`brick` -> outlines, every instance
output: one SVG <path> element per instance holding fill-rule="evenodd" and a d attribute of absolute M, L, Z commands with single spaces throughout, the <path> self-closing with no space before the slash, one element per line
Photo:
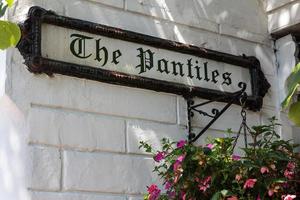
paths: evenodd
<path fill-rule="evenodd" d="M 291 35 L 287 35 L 287 36 L 281 38 L 277 40 L 276 41 L 276 46 L 275 44 L 276 50 L 276 55 L 278 63 L 277 83 L 276 85 L 278 88 L 278 98 L 280 104 L 285 98 L 287 94 L 286 84 L 285 84 L 288 77 L 292 71 L 293 67 L 297 64 L 295 57 L 297 50 L 297 46 L 292 36 Z"/>
<path fill-rule="evenodd" d="M 214 32 L 218 32 L 218 24 L 214 22 L 209 20 L 204 16 L 200 15 L 196 9 L 192 9 L 195 3 L 192 1 L 186 1 L 182 2 L 171 0 L 173 1 L 166 1 L 144 0 L 130 0 L 126 2 L 126 9 L 130 11 L 137 12 L 145 15 L 149 15 L 158 18 L 160 18 L 177 23 L 195 27 Z"/>
<path fill-rule="evenodd" d="M 199 29 L 192 27 L 174 24 L 173 27 L 173 40 L 183 43 L 188 44 L 190 44 L 211 49 L 218 49 L 219 37 L 218 33 L 214 33 Z"/>
<path fill-rule="evenodd" d="M 63 193 L 55 192 L 42 192 L 34 191 L 33 193 L 32 191 L 31 198 L 33 200 L 126 200 L 126 198 L 121 196 L 110 194 L 112 195 L 106 194 L 96 194 L 90 193 L 92 194 L 82 193 L 77 193 L 61 192 Z"/>
<path fill-rule="evenodd" d="M 74 3 L 65 2 L 66 11 L 66 15 L 70 17 L 77 18 L 93 22 L 124 29 L 149 35 L 162 38 L 169 39 L 169 37 L 173 32 L 172 28 L 168 22 L 157 19 L 149 18 L 149 17 L 134 13 L 115 9 L 109 7 L 101 6 L 101 4 L 96 4 L 85 1 L 85 2 L 76 0 Z M 87 11 L 91 15 L 86 15 Z M 82 12 L 83 9 L 86 12 Z"/>
<path fill-rule="evenodd" d="M 267 19 L 263 11 L 257 1 L 251 1 L 245 0 L 237 1 L 233 0 L 215 1 L 208 0 L 200 1 L 191 1 L 171 0 L 166 0 L 165 3 L 167 9 L 171 14 L 175 21 L 179 21 L 182 17 L 184 22 L 185 20 L 190 26 L 195 24 L 200 28 L 202 27 L 196 23 L 201 24 L 202 21 L 220 24 L 226 23 L 231 25 L 237 28 L 239 28 L 260 34 L 260 33 L 267 34 Z M 213 31 L 214 30 L 207 25 L 203 25 L 202 28 L 204 29 Z"/>
<path fill-rule="evenodd" d="M 34 75 L 27 71 L 24 66 L 16 65 L 14 72 L 13 85 L 17 87 L 13 88 L 15 94 L 24 94 L 20 99 L 18 95 L 14 97 L 23 108 L 30 103 L 41 105 L 47 105 L 51 107 L 57 107 L 61 108 L 74 109 L 78 111 L 83 111 L 101 114 L 105 114 L 117 116 L 150 120 L 171 123 L 176 123 L 176 96 L 164 93 L 160 93 L 152 91 L 108 84 L 65 76 L 57 75 L 51 78 L 44 75 Z M 26 90 L 26 95 L 24 93 Z"/>
<path fill-rule="evenodd" d="M 263 44 L 267 42 L 268 44 L 269 40 L 269 36 L 268 34 L 262 35 L 263 34 L 252 33 L 252 32 L 241 28 L 237 28 L 227 24 L 220 24 L 220 34 L 222 35 L 226 35 L 235 37 L 250 41 Z"/>
<path fill-rule="evenodd" d="M 128 151 L 128 152 L 133 153 L 146 153 L 142 150 L 143 149 L 139 150 L 139 142 L 141 141 L 145 141 L 153 145 L 154 148 L 158 150 L 162 148 L 161 147 L 160 140 L 163 138 L 168 138 L 172 140 L 173 141 L 178 141 L 182 139 L 187 139 L 187 131 L 185 128 L 178 125 L 174 125 L 157 123 L 149 122 L 135 120 L 131 120 L 127 122 L 127 137 L 128 145 L 127 143 Z"/>
<path fill-rule="evenodd" d="M 183 126 L 187 126 L 188 122 L 187 104 L 186 98 L 185 100 L 183 97 L 178 96 L 177 99 L 177 122 L 178 124 Z"/>
<path fill-rule="evenodd" d="M 266 0 L 266 4 L 267 4 L 265 9 L 266 9 L 267 12 L 270 12 L 283 6 L 287 5 L 292 2 L 296 1 L 298 0 Z"/>
<path fill-rule="evenodd" d="M 236 55 L 241 55 L 245 54 L 247 56 L 253 56 L 257 57 L 260 62 L 262 69 L 262 70 L 265 74 L 274 76 L 276 73 L 275 61 L 275 57 L 272 49 L 271 46 L 262 45 L 256 43 L 250 42 L 236 38 L 225 36 L 220 36 L 219 42 L 218 51 L 225 52 Z M 271 41 L 270 44 L 271 45 Z"/>
<path fill-rule="evenodd" d="M 276 10 L 276 12 L 270 13 L 268 16 L 269 33 L 273 33 L 280 30 L 299 23 L 300 21 L 300 13 L 299 11 L 300 3 L 298 0 L 297 2 L 290 4 L 280 9 Z"/>
<path fill-rule="evenodd" d="M 263 101 L 263 107 L 267 107 L 266 106 L 274 108 L 276 107 L 280 104 L 278 100 L 279 100 L 279 93 L 278 84 L 278 80 L 276 76 L 275 77 L 273 76 L 265 75 L 267 79 L 271 86 L 264 98 Z"/>
<path fill-rule="evenodd" d="M 138 196 L 132 197 L 134 196 L 130 196 L 129 195 L 128 200 L 139 200 L 143 199 L 143 196 Z"/>
<path fill-rule="evenodd" d="M 153 165 L 153 159 L 139 156 L 120 155 L 118 154 L 94 153 L 88 153 L 65 151 L 64 154 L 64 178 L 63 189 L 69 191 L 74 190 L 116 193 L 137 194 L 142 194 L 146 192 L 146 185 L 153 183 L 158 182 L 157 177 L 152 173 Z"/>
<path fill-rule="evenodd" d="M 90 1 L 103 4 L 114 7 L 120 8 L 124 8 L 124 0 L 87 0 L 85 1 Z"/>
<path fill-rule="evenodd" d="M 29 182 L 29 188 L 34 189 L 53 191 L 56 191 L 60 189 L 61 169 L 61 161 L 60 154 L 59 150 L 55 148 L 43 147 L 31 146 L 30 149 L 30 163 L 29 172 L 30 170 L 29 177 L 30 181 Z"/>
<path fill-rule="evenodd" d="M 124 120 L 93 114 L 57 109 L 42 107 L 33 107 L 30 111 L 29 115 L 30 141 L 34 143 L 48 144 L 65 147 L 77 148 L 92 151 L 96 150 L 125 152 L 125 124 Z"/>

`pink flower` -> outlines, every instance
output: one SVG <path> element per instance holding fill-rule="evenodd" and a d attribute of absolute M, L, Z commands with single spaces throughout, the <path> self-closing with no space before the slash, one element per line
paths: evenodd
<path fill-rule="evenodd" d="M 173 164 L 173 169 L 175 172 L 179 170 L 180 168 L 181 170 L 181 162 L 177 161 Z"/>
<path fill-rule="evenodd" d="M 260 195 L 258 195 L 256 200 L 261 200 Z"/>
<path fill-rule="evenodd" d="M 158 199 L 160 195 L 161 190 L 156 186 L 158 185 L 152 184 L 149 188 L 148 186 L 149 200 L 158 200 Z"/>
<path fill-rule="evenodd" d="M 181 200 L 186 200 L 186 193 L 185 192 L 181 192 Z"/>
<path fill-rule="evenodd" d="M 238 161 L 242 158 L 240 156 L 236 155 L 232 155 L 232 160 Z"/>
<path fill-rule="evenodd" d="M 199 183 L 198 186 L 199 190 L 204 192 L 210 187 L 211 177 L 212 176 L 209 176 L 204 179 L 200 180 L 197 179 L 196 181 Z"/>
<path fill-rule="evenodd" d="M 205 146 L 211 150 L 213 149 L 214 145 L 212 144 L 208 144 Z"/>
<path fill-rule="evenodd" d="M 263 166 L 263 168 L 262 166 L 260 170 L 261 174 L 268 173 L 269 173 L 269 169 L 267 167 Z"/>
<path fill-rule="evenodd" d="M 176 161 L 181 162 L 184 160 L 185 156 L 186 155 L 180 155 L 177 159 Z"/>
<path fill-rule="evenodd" d="M 268 190 L 268 194 L 270 197 L 273 196 L 274 192 L 274 190 L 270 189 Z"/>
<path fill-rule="evenodd" d="M 184 140 L 179 140 L 181 141 L 177 142 L 177 148 L 181 148 L 185 146 L 187 142 Z"/>
<path fill-rule="evenodd" d="M 294 162 L 289 162 L 287 166 L 287 170 L 288 169 L 291 171 L 293 171 L 295 168 L 296 167 Z"/>
<path fill-rule="evenodd" d="M 250 179 L 246 180 L 246 181 L 243 187 L 245 189 L 249 188 L 253 188 L 257 180 L 258 179 Z"/>
<path fill-rule="evenodd" d="M 296 198 L 296 195 L 289 195 L 289 194 L 285 196 L 284 195 L 282 199 L 285 200 L 292 200 Z"/>
<path fill-rule="evenodd" d="M 241 180 L 242 176 L 243 175 L 237 174 L 236 173 L 235 180 L 238 182 Z"/>
<path fill-rule="evenodd" d="M 289 171 L 287 168 L 284 172 L 284 176 L 289 179 L 291 179 L 289 180 L 293 179 L 294 173 L 295 172 Z"/>
<path fill-rule="evenodd" d="M 230 196 L 232 197 L 228 197 L 227 200 L 237 200 L 239 199 L 235 196 Z"/>
<path fill-rule="evenodd" d="M 166 193 L 169 195 L 167 196 L 171 199 L 174 199 L 176 195 L 175 191 L 170 191 Z"/>
<path fill-rule="evenodd" d="M 165 158 L 165 153 L 163 152 L 158 152 L 154 157 L 153 159 L 157 162 L 159 162 L 163 159 Z"/>
<path fill-rule="evenodd" d="M 165 189 L 168 190 L 171 188 L 172 184 L 170 181 L 167 181 L 165 184 Z"/>

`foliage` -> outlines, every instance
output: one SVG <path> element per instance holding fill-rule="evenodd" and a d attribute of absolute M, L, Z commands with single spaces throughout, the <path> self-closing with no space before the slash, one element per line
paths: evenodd
<path fill-rule="evenodd" d="M 2 49 L 3 50 L 16 45 L 19 41 L 21 36 L 21 32 L 19 26 L 16 24 L 8 21 L 0 20 L 0 49 Z M 10 8 L 13 4 L 13 0 L 6 0 L 6 3 L 5 3 L 1 0 L 0 3 L 0 17 L 3 17 L 9 6 Z"/>
<path fill-rule="evenodd" d="M 148 193 L 144 199 L 147 200 L 165 200 L 169 199 L 184 200 L 242 200 L 285 199 L 283 200 L 294 199 L 300 195 L 300 158 L 293 151 L 294 146 L 287 141 L 280 140 L 274 128 L 278 125 L 272 117 L 270 125 L 255 126 L 251 128 L 251 134 L 253 143 L 250 143 L 248 148 L 243 148 L 244 156 L 242 157 L 233 154 L 234 150 L 233 144 L 236 138 L 217 138 L 210 141 L 212 142 L 204 146 L 196 146 L 183 140 L 176 143 L 172 142 L 167 139 L 162 139 L 162 151 L 154 151 L 152 147 L 145 142 L 141 142 L 141 147 L 145 148 L 147 152 L 152 152 L 154 160 L 158 163 L 153 170 L 162 178 L 164 186 L 165 194 L 155 185 L 148 186 Z"/>
<path fill-rule="evenodd" d="M 289 76 L 286 82 L 287 84 L 288 93 L 286 98 L 285 99 L 282 103 L 282 107 L 284 108 L 288 107 L 291 101 L 293 96 L 297 90 L 300 84 L 300 63 L 294 67 L 294 68 L 292 72 Z M 300 126 L 300 113 L 298 112 L 300 109 L 300 103 L 298 102 L 292 104 L 289 110 L 289 117 L 296 125 Z"/>

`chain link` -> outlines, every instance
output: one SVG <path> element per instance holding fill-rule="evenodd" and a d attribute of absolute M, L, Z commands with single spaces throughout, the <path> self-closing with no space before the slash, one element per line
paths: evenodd
<path fill-rule="evenodd" d="M 249 133 L 250 129 L 247 124 L 247 117 L 246 106 L 247 94 L 245 93 L 243 93 L 240 98 L 239 101 L 242 108 L 241 112 L 240 113 L 242 120 L 240 127 L 234 142 L 233 145 L 233 149 L 234 149 L 237 143 L 239 137 L 243 129 L 244 137 L 244 141 L 246 149 L 248 145 L 247 138 L 247 130 Z"/>

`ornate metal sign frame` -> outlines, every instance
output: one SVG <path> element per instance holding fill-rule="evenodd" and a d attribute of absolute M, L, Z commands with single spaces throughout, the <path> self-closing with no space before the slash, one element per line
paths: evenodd
<path fill-rule="evenodd" d="M 199 57 L 226 63 L 249 69 L 251 77 L 252 91 L 252 96 L 249 96 L 246 103 L 246 107 L 254 111 L 260 110 L 263 102 L 263 98 L 270 86 L 261 69 L 259 60 L 256 57 L 238 56 L 228 54 L 195 46 L 158 38 L 134 32 L 76 19 L 58 15 L 51 11 L 38 7 L 32 7 L 29 12 L 28 18 L 24 23 L 20 25 L 22 30 L 22 38 L 18 45 L 20 51 L 24 58 L 29 71 L 36 74 L 45 73 L 51 76 L 55 73 L 98 81 L 114 84 L 153 90 L 155 91 L 171 93 L 182 95 L 187 98 L 198 97 L 211 100 L 218 99 L 223 102 L 230 102 L 234 93 L 217 91 L 211 89 L 196 87 L 192 87 L 182 84 L 141 77 L 133 75 L 96 68 L 54 60 L 42 57 L 41 50 L 41 27 L 43 23 L 49 24 L 90 33 L 131 42 L 147 45 L 154 47 L 192 55 Z M 238 100 L 232 103 L 239 104 Z"/>

